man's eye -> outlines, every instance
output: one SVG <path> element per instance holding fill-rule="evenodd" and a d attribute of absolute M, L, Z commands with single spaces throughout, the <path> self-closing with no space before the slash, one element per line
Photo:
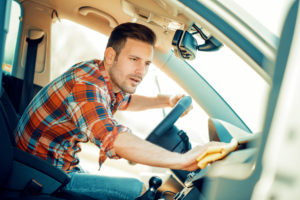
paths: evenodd
<path fill-rule="evenodd" d="M 137 61 L 137 58 L 131 58 L 131 60 L 136 61 Z"/>

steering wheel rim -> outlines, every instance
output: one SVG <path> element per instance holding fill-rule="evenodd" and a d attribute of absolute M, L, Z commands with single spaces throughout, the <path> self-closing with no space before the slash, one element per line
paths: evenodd
<path fill-rule="evenodd" d="M 171 128 L 178 119 L 187 109 L 191 104 L 192 102 L 192 98 L 189 96 L 185 96 L 181 98 L 169 113 L 165 117 L 153 130 L 148 136 L 146 139 L 148 141 L 154 141 L 161 136 L 167 131 Z"/>

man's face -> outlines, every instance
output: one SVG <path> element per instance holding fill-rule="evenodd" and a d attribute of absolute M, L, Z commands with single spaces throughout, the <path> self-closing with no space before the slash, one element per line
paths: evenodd
<path fill-rule="evenodd" d="M 138 85 L 142 81 L 148 70 L 148 68 L 151 63 L 153 56 L 153 46 L 147 43 L 137 40 L 127 38 L 126 42 L 117 59 L 114 60 L 113 64 L 109 67 L 108 71 L 112 86 L 113 92 L 118 92 L 122 90 L 128 93 L 134 93 Z"/>

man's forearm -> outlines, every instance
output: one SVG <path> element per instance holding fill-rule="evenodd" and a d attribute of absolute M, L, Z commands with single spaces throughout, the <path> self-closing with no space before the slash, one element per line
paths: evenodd
<path fill-rule="evenodd" d="M 168 95 L 162 95 L 160 94 L 156 96 L 152 97 L 138 95 L 134 94 L 133 96 L 132 94 L 131 100 L 127 109 L 127 110 L 132 111 L 139 111 L 148 109 L 159 108 L 169 107 L 170 105 L 170 96 Z"/>
<path fill-rule="evenodd" d="M 161 167 L 173 169 L 177 169 L 189 171 L 193 171 L 199 169 L 197 158 L 201 155 L 207 156 L 206 152 L 210 152 L 209 150 L 213 149 L 224 150 L 228 145 L 227 143 L 215 142 L 210 142 L 203 145 L 199 145 L 195 147 L 189 151 L 183 154 L 168 151 L 147 141 L 141 139 L 134 135 L 130 133 L 120 133 L 117 137 L 114 143 L 114 148 L 117 155 L 130 161 L 138 163 L 157 167 Z M 208 160 L 210 161 L 206 161 L 205 160 L 206 164 L 215 160 Z M 229 151 L 233 151 L 237 146 L 237 142 L 234 148 Z"/>
<path fill-rule="evenodd" d="M 181 169 L 184 162 L 181 158 L 183 158 L 182 155 L 177 153 L 168 151 L 162 148 L 147 141 L 141 139 L 134 135 L 130 133 L 121 133 L 117 138 L 113 145 L 117 155 L 130 161 L 138 163 L 152 166 L 168 168 L 177 169 Z"/>

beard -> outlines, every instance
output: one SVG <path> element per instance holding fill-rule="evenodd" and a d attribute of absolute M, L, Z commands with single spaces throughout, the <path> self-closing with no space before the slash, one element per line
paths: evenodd
<path fill-rule="evenodd" d="M 135 78 L 133 79 L 138 79 L 142 80 L 142 77 L 138 75 L 134 74 L 129 74 L 124 76 L 119 68 L 118 63 L 119 62 L 115 61 L 108 71 L 112 87 L 116 90 L 121 90 L 127 93 L 131 94 L 135 93 L 137 87 L 139 83 L 135 84 L 131 83 L 131 80 L 129 79 Z"/>

